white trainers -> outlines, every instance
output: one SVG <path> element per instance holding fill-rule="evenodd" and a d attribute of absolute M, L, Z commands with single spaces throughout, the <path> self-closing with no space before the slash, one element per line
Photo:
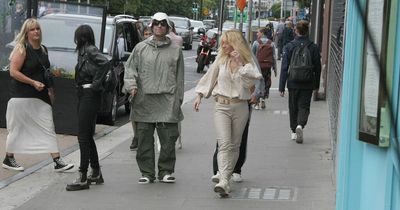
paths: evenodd
<path fill-rule="evenodd" d="M 297 137 L 297 134 L 293 132 L 291 134 L 291 140 L 295 141 Z"/>
<path fill-rule="evenodd" d="M 303 129 L 301 125 L 298 125 L 296 128 L 296 133 L 297 137 L 296 139 L 296 143 L 301 144 L 303 143 Z"/>
<path fill-rule="evenodd" d="M 175 177 L 169 174 L 165 175 L 160 181 L 160 182 L 167 183 L 175 183 L 175 179 L 176 181 Z"/>
<path fill-rule="evenodd" d="M 254 105 L 253 108 L 256 110 L 260 110 L 258 103 Z"/>
<path fill-rule="evenodd" d="M 214 188 L 214 192 L 218 193 L 221 198 L 225 198 L 229 197 L 230 188 L 229 183 L 222 181 L 217 184 L 216 184 Z"/>
<path fill-rule="evenodd" d="M 233 173 L 231 177 L 232 181 L 237 182 L 242 182 L 243 180 L 241 174 L 235 173 Z"/>
<path fill-rule="evenodd" d="M 218 170 L 217 173 L 218 174 L 213 175 L 211 178 L 212 182 L 217 183 L 219 183 L 220 178 L 220 174 Z"/>

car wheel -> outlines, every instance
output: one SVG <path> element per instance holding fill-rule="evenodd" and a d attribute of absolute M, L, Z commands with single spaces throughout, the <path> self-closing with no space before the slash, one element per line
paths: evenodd
<path fill-rule="evenodd" d="M 116 92 L 114 92 L 112 102 L 111 110 L 109 110 L 109 113 L 108 111 L 105 117 L 105 124 L 110 125 L 114 125 L 116 120 L 117 110 L 118 106 L 117 108 L 117 96 Z"/>

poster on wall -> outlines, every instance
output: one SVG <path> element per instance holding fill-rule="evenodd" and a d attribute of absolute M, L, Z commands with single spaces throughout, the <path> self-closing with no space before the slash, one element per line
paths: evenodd
<path fill-rule="evenodd" d="M 362 86 L 360 110 L 359 135 L 359 140 L 375 144 L 379 144 L 379 131 L 382 101 L 383 97 L 382 92 L 382 88 L 385 84 L 380 84 L 382 77 L 384 77 L 383 71 L 385 71 L 383 63 L 384 63 L 386 58 L 385 54 L 387 38 L 387 25 L 386 0 L 368 0 L 365 20 L 369 30 L 365 30 L 365 37 L 363 58 L 362 81 Z"/>

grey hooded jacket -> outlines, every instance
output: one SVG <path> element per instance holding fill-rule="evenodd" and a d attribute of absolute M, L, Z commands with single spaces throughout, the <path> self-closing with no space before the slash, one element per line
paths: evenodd
<path fill-rule="evenodd" d="M 181 109 L 181 105 L 183 101 L 184 89 L 184 64 L 182 50 L 181 48 L 171 43 L 171 41 L 168 37 L 165 41 L 159 41 L 149 38 L 137 44 L 132 52 L 125 65 L 124 86 L 124 91 L 129 93 L 135 88 L 137 88 L 137 93 L 131 102 L 131 120 L 137 122 L 161 122 L 176 123 L 183 120 L 183 114 Z"/>

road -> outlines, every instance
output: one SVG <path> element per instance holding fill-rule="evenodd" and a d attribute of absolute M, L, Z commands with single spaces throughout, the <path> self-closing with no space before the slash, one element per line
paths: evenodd
<path fill-rule="evenodd" d="M 198 44 L 198 42 L 193 42 L 193 49 L 191 50 L 183 50 L 183 54 L 185 67 L 185 88 L 184 86 L 185 91 L 187 91 L 193 88 L 194 88 L 198 81 L 202 76 L 204 74 L 200 74 L 196 73 L 197 63 L 195 62 L 196 56 L 196 52 Z M 125 107 L 121 106 L 118 111 L 117 114 L 117 119 L 115 125 L 117 127 L 119 127 L 123 125 L 129 121 L 129 114 L 126 113 L 124 108 Z"/>

